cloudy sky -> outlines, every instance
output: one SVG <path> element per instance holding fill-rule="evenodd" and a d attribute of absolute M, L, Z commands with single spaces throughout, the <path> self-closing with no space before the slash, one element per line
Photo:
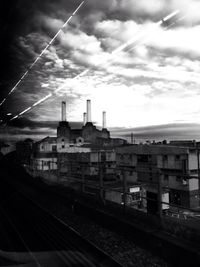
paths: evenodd
<path fill-rule="evenodd" d="M 132 131 L 136 138 L 165 139 L 185 138 L 198 139 L 200 127 L 200 74 L 200 63 L 199 59 L 200 51 L 200 0 L 86 0 L 78 12 L 36 64 L 20 85 L 7 99 L 0 108 L 1 119 L 18 114 L 42 98 L 58 89 L 62 88 L 49 99 L 12 122 L 12 125 L 0 126 L 0 137 L 10 136 L 21 137 L 29 136 L 39 138 L 46 135 L 55 135 L 55 128 L 60 118 L 60 102 L 65 99 L 67 103 L 67 119 L 73 122 L 73 126 L 79 126 L 82 120 L 82 115 L 86 108 L 86 99 L 92 99 L 92 119 L 98 127 L 102 124 L 102 110 L 107 110 L 107 123 L 114 136 L 129 136 Z M 11 1 L 1 1 L 1 54 L 0 101 L 4 99 L 19 79 L 81 2 L 77 0 L 25 0 Z M 176 10 L 180 11 L 176 16 L 161 24 L 156 23 Z M 75 78 L 79 74 L 88 69 L 84 76 Z M 122 49 L 127 42 L 131 43 Z"/>

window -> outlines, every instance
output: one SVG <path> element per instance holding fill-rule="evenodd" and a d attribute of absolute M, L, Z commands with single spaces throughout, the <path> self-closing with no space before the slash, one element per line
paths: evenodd
<path fill-rule="evenodd" d="M 182 182 L 183 185 L 187 185 L 187 178 L 185 177 L 183 177 Z"/>
<path fill-rule="evenodd" d="M 63 139 L 60 141 L 64 142 L 66 140 Z"/>
<path fill-rule="evenodd" d="M 138 163 L 147 163 L 149 158 L 148 155 L 138 155 L 137 157 Z"/>
<path fill-rule="evenodd" d="M 166 173 L 164 176 L 164 181 L 168 181 L 169 179 L 169 177 Z"/>
<path fill-rule="evenodd" d="M 176 176 L 176 181 L 179 182 L 181 181 L 181 176 L 177 175 L 179 176 Z"/>
<path fill-rule="evenodd" d="M 175 195 L 172 196 L 172 202 L 171 200 L 172 203 L 177 205 L 181 205 L 181 202 L 180 193 L 177 192 L 173 194 Z"/>
<path fill-rule="evenodd" d="M 131 177 L 133 175 L 133 171 L 130 171 L 129 174 Z"/>
<path fill-rule="evenodd" d="M 65 145 L 62 145 L 62 148 L 65 148 Z"/>
<path fill-rule="evenodd" d="M 167 155 L 163 155 L 163 160 L 166 161 L 168 160 L 168 156 Z"/>
<path fill-rule="evenodd" d="M 175 158 L 175 160 L 180 160 L 180 155 L 176 155 Z"/>
<path fill-rule="evenodd" d="M 54 151 L 55 153 L 56 149 L 56 145 L 52 145 L 52 151 Z"/>

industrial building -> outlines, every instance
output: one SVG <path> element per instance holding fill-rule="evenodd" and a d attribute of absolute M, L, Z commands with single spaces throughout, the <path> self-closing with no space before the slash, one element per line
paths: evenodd
<path fill-rule="evenodd" d="M 69 153 L 84 152 L 88 152 L 87 145 L 93 145 L 101 147 L 110 147 L 122 145 L 127 144 L 126 140 L 118 138 L 111 138 L 109 132 L 106 127 L 106 113 L 104 110 L 102 114 L 103 116 L 103 126 L 101 130 L 97 129 L 95 125 L 91 122 L 91 101 L 87 99 L 87 113 L 83 113 L 83 124 L 82 128 L 78 129 L 72 129 L 69 122 L 66 119 L 66 102 L 62 101 L 61 116 L 61 120 L 57 128 L 57 137 L 47 137 L 41 140 L 35 144 L 35 150 L 38 152 L 52 152 L 50 151 L 61 153 Z"/>

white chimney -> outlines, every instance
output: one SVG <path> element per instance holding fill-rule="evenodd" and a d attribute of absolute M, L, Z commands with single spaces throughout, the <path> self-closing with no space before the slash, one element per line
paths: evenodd
<path fill-rule="evenodd" d="M 87 122 L 91 122 L 91 101 L 89 100 L 87 100 Z"/>
<path fill-rule="evenodd" d="M 103 129 L 106 129 L 106 112 L 104 110 L 102 114 L 103 114 Z"/>
<path fill-rule="evenodd" d="M 61 115 L 61 119 L 62 121 L 66 121 L 66 102 L 64 101 L 62 101 Z"/>
<path fill-rule="evenodd" d="M 85 111 L 83 114 L 83 125 L 85 125 L 87 120 L 86 113 Z"/>

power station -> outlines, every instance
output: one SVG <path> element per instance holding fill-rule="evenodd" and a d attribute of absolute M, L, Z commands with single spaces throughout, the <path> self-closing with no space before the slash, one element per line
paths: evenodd
<path fill-rule="evenodd" d="M 61 113 L 61 120 L 57 128 L 57 142 L 63 142 L 66 144 L 78 144 L 76 145 L 90 144 L 103 146 L 108 145 L 120 145 L 125 143 L 126 141 L 122 139 L 116 138 L 115 139 L 110 137 L 110 132 L 107 130 L 106 125 L 106 113 L 104 110 L 102 113 L 102 128 L 101 130 L 97 129 L 95 125 L 92 123 L 91 104 L 91 100 L 87 100 L 87 104 L 86 109 L 88 111 L 83 113 L 83 125 L 81 129 L 71 129 L 70 124 L 67 120 L 66 115 L 66 102 L 62 100 Z"/>

